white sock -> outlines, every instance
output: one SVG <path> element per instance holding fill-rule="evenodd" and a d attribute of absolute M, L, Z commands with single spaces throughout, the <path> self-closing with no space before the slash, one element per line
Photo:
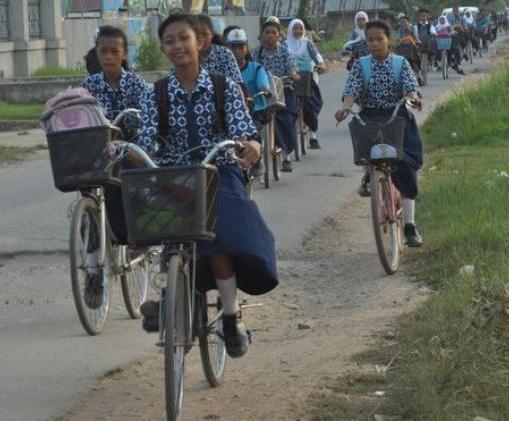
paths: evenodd
<path fill-rule="evenodd" d="M 284 160 L 286 161 L 290 161 L 290 154 L 286 154 L 285 152 L 284 156 Z"/>
<path fill-rule="evenodd" d="M 309 135 L 310 133 L 310 138 L 313 139 L 317 139 L 317 132 L 313 131 L 310 130 Z"/>
<path fill-rule="evenodd" d="M 411 199 L 402 199 L 404 224 L 411 224 L 415 225 L 415 201 Z"/>
<path fill-rule="evenodd" d="M 237 299 L 237 287 L 236 276 L 234 275 L 227 279 L 222 280 L 216 279 L 216 284 L 220 293 L 221 298 L 223 307 L 223 311 L 225 315 L 233 315 L 237 313 L 240 309 Z"/>

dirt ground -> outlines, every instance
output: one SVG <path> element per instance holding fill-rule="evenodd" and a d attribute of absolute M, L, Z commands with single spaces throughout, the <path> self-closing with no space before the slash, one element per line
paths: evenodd
<path fill-rule="evenodd" d="M 376 254 L 369 212 L 369 201 L 352 196 L 351 203 L 315 227 L 299 248 L 279 256 L 281 284 L 273 293 L 261 298 L 249 297 L 249 303 L 264 303 L 262 307 L 246 310 L 246 320 L 253 333 L 253 344 L 247 356 L 238 360 L 228 359 L 223 385 L 215 389 L 209 388 L 202 373 L 197 347 L 191 351 L 186 361 L 186 369 L 183 420 L 307 420 L 311 415 L 307 406 L 309 395 L 326 387 L 328 382 L 354 367 L 350 357 L 374 343 L 378 337 L 391 329 L 391 325 L 399 315 L 412 309 L 425 298 L 426 290 L 411 280 L 409 258 L 418 258 L 418 252 L 407 252 L 403 269 L 395 276 L 384 275 Z M 164 420 L 163 356 L 154 345 L 154 352 L 142 360 L 105 375 L 90 392 L 83 396 L 80 404 L 58 421 L 113 420 Z"/>

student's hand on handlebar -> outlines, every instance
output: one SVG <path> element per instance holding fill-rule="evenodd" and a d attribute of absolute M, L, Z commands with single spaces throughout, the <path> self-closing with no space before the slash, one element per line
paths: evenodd
<path fill-rule="evenodd" d="M 261 146 L 259 142 L 253 141 L 248 141 L 244 143 L 244 146 L 240 154 L 241 160 L 240 162 L 242 166 L 247 168 L 251 166 L 259 160 L 261 153 Z"/>
<path fill-rule="evenodd" d="M 414 92 L 408 95 L 407 94 L 406 101 L 407 99 L 407 104 L 413 108 L 417 109 L 418 111 L 422 111 L 424 103 L 422 96 L 421 96 Z"/>
<path fill-rule="evenodd" d="M 316 70 L 318 74 L 322 74 L 326 72 L 326 68 L 324 64 L 322 63 L 320 63 L 320 64 L 316 66 Z"/>
<path fill-rule="evenodd" d="M 346 108 L 339 110 L 335 113 L 335 118 L 337 122 L 337 125 L 343 121 L 348 116 L 349 112 L 350 109 Z"/>
<path fill-rule="evenodd" d="M 292 79 L 296 82 L 300 81 L 301 80 L 301 76 L 300 75 L 298 72 L 294 72 L 292 75 Z"/>

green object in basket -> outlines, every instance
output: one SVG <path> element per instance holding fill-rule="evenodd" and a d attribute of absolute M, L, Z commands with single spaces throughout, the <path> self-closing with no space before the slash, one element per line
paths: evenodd
<path fill-rule="evenodd" d="M 181 233 L 191 229 L 192 221 L 192 215 L 185 217 L 173 211 L 165 209 L 155 209 L 148 207 L 146 207 L 139 212 L 134 222 L 136 232 L 141 233 L 144 235 L 156 235 L 164 233 Z"/>

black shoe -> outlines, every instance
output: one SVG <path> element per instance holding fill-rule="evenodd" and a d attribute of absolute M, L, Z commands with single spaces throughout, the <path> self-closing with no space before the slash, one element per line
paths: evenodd
<path fill-rule="evenodd" d="M 319 143 L 317 138 L 310 138 L 310 142 L 309 149 L 317 150 L 322 148 L 321 147 Z"/>
<path fill-rule="evenodd" d="M 240 310 L 234 315 L 223 315 L 223 329 L 226 351 L 231 358 L 238 358 L 243 356 L 248 352 L 249 337 L 242 321 L 242 314 Z"/>
<path fill-rule="evenodd" d="M 455 69 L 457 73 L 461 75 L 465 75 L 465 73 L 462 69 L 458 68 Z"/>
<path fill-rule="evenodd" d="M 159 330 L 159 311 L 160 303 L 157 301 L 150 300 L 143 303 L 140 308 L 140 312 L 144 317 L 142 322 L 142 326 L 145 331 L 149 333 L 158 332 Z"/>
<path fill-rule="evenodd" d="M 358 193 L 360 197 L 370 197 L 371 195 L 369 179 L 365 178 L 363 178 L 361 182 L 361 184 L 358 190 Z"/>
<path fill-rule="evenodd" d="M 281 171 L 286 172 L 291 172 L 293 171 L 293 167 L 291 162 L 288 160 L 284 160 L 282 164 L 282 167 Z"/>
<path fill-rule="evenodd" d="M 405 224 L 404 229 L 404 233 L 408 247 L 421 247 L 423 242 L 422 238 L 417 228 L 414 224 Z"/>
<path fill-rule="evenodd" d="M 100 308 L 103 302 L 104 287 L 102 277 L 100 273 L 92 273 L 94 274 L 87 273 L 86 276 L 84 292 L 84 301 L 87 307 L 94 310 Z"/>

